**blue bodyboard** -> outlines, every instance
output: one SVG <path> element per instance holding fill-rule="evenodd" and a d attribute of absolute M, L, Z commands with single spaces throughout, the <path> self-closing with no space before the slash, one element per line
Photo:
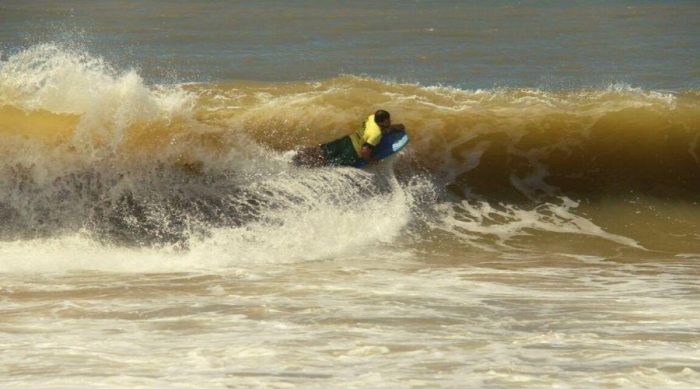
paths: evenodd
<path fill-rule="evenodd" d="M 381 141 L 373 150 L 373 154 L 375 158 L 382 160 L 402 150 L 409 142 L 409 136 L 403 131 L 398 131 L 382 135 Z M 363 168 L 369 164 L 363 159 L 359 159 L 353 166 L 357 168 Z"/>

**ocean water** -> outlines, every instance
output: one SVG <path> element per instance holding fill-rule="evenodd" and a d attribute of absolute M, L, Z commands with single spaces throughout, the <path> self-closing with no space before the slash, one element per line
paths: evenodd
<path fill-rule="evenodd" d="M 362 387 L 615 388 L 700 387 L 700 24 L 700 4 L 693 1 L 503 1 L 261 2 L 3 1 L 0 7 L 0 387 L 48 387 Z M 412 143 L 398 156 L 371 169 L 293 167 L 289 162 L 297 149 L 344 136 L 380 107 L 406 126 Z"/>

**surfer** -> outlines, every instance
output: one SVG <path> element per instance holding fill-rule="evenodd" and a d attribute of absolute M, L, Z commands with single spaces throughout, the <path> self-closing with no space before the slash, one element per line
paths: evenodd
<path fill-rule="evenodd" d="M 405 126 L 401 124 L 392 124 L 390 113 L 384 110 L 378 110 L 363 123 L 358 130 L 348 135 L 330 142 L 322 144 L 317 147 L 310 147 L 302 149 L 294 157 L 293 162 L 298 165 L 315 167 L 327 165 L 338 166 L 354 166 L 361 159 L 369 163 L 374 163 L 378 161 L 373 152 L 374 148 L 380 143 L 382 135 L 398 131 L 405 131 Z"/>

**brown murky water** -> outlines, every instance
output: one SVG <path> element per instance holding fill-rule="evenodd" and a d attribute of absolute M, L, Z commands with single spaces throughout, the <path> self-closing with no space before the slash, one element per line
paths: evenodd
<path fill-rule="evenodd" d="M 92 2 L 7 2 L 0 3 L 0 386 L 5 387 L 434 387 L 696 387 L 700 385 L 700 211 L 698 207 L 700 103 L 696 61 L 700 44 L 695 2 L 542 3 L 396 2 L 342 4 L 335 2 Z M 380 107 L 405 124 L 412 142 L 401 155 L 372 169 L 336 168 L 304 169 L 289 165 L 295 149 L 346 135 Z"/>

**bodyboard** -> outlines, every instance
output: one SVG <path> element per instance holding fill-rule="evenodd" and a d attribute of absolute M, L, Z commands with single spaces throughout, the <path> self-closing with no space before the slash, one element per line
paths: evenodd
<path fill-rule="evenodd" d="M 409 138 L 405 131 L 397 131 L 391 133 L 382 135 L 381 141 L 373 150 L 373 156 L 379 160 L 387 158 L 401 151 L 409 142 Z M 365 168 L 369 163 L 363 159 L 359 159 L 353 166 L 357 168 Z"/>

